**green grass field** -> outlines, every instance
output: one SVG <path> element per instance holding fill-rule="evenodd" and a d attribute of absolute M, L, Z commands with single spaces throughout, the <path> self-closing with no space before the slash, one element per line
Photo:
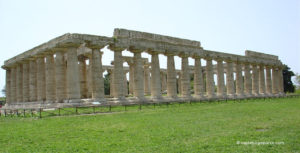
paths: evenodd
<path fill-rule="evenodd" d="M 175 104 L 168 106 L 145 107 L 141 111 L 133 107 L 125 112 L 110 113 L 93 115 L 68 116 L 39 118 L 5 117 L 0 117 L 0 152 L 97 152 L 209 152 L 300 152 L 300 98 L 290 98 L 286 99 L 260 100 L 255 100 L 236 102 L 231 101 L 225 102 L 219 102 L 183 104 Z M 282 144 L 254 145 L 237 144 L 237 142 L 243 143 L 250 142 L 273 142 Z"/>

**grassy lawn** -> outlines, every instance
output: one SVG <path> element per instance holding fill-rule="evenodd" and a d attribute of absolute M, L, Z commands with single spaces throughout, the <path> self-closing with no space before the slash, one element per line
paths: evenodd
<path fill-rule="evenodd" d="M 42 118 L 0 117 L 0 152 L 112 152 L 222 152 L 300 152 L 300 98 L 291 98 L 289 99 L 257 100 L 236 102 L 231 101 L 227 102 L 196 103 L 190 104 L 174 104 L 167 107 L 166 106 L 146 107 L 141 111 L 133 107 L 127 112 L 112 113 L 93 115 L 67 116 Z M 236 144 L 239 142 L 282 142 L 285 144 L 275 145 L 252 145 Z"/>

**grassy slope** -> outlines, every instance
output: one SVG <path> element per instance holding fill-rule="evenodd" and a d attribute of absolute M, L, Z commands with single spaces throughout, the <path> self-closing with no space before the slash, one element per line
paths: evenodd
<path fill-rule="evenodd" d="M 140 111 L 134 110 L 127 112 L 97 115 L 55 117 L 39 119 L 31 118 L 0 118 L 0 152 L 106 152 L 210 152 L 220 151 L 225 152 L 300 152 L 300 98 L 297 99 L 277 99 L 270 101 L 251 101 L 220 103 L 204 103 L 175 105 L 153 109 L 148 109 Z M 237 145 L 236 141 L 273 142 L 279 142 L 283 141 L 285 145 Z"/>

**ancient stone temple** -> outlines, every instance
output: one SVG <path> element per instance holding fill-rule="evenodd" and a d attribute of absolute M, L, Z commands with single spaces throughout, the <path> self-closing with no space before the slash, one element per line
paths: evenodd
<path fill-rule="evenodd" d="M 65 34 L 18 55 L 6 61 L 2 67 L 6 72 L 6 92 L 7 102 L 4 108 L 14 108 L 61 107 L 73 105 L 109 104 L 164 102 L 189 101 L 198 101 L 210 99 L 222 99 L 264 97 L 284 96 L 283 87 L 282 64 L 277 56 L 251 51 L 246 51 L 244 56 L 218 52 L 203 49 L 199 41 L 195 41 L 160 35 L 123 29 L 115 29 L 113 37 L 109 37 L 81 34 Z M 102 51 L 103 47 L 108 47 L 114 54 L 112 65 L 102 65 Z M 103 74 L 104 70 L 110 74 L 110 96 L 104 94 L 104 87 Z M 122 56 L 122 52 L 126 50 L 132 52 L 134 56 L 130 57 Z M 167 69 L 160 69 L 160 62 L 167 62 Z M 150 54 L 152 59 L 140 57 L 143 52 Z M 167 61 L 159 61 L 159 54 L 167 56 Z M 175 69 L 175 62 L 181 62 L 181 70 Z M 189 65 L 189 58 L 194 59 L 194 66 Z M 181 61 L 174 61 L 175 56 L 181 57 Z M 129 73 L 129 86 L 127 82 L 127 73 Z M 123 63 L 127 63 L 130 67 L 124 67 Z M 193 77 L 193 84 L 190 83 Z M 205 61 L 205 65 L 200 61 Z"/>

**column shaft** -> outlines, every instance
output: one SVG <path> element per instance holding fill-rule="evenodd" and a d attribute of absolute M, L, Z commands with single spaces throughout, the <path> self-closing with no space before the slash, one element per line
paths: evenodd
<path fill-rule="evenodd" d="M 22 90 L 23 96 L 23 102 L 29 102 L 30 100 L 30 95 L 29 90 L 30 92 L 29 81 L 29 64 L 30 63 L 26 62 L 24 63 L 23 64 L 23 82 L 22 80 L 23 84 L 23 92 Z"/>
<path fill-rule="evenodd" d="M 234 97 L 235 93 L 234 84 L 233 69 L 233 65 L 232 61 L 226 61 L 227 65 L 226 70 L 226 83 L 227 91 L 227 95 L 231 97 Z"/>
<path fill-rule="evenodd" d="M 45 68 L 45 64 L 44 57 L 41 57 L 37 58 L 37 99 L 38 101 L 42 101 L 46 100 L 46 89 Z"/>
<path fill-rule="evenodd" d="M 259 93 L 262 95 L 264 95 L 266 90 L 265 89 L 265 78 L 264 69 L 264 65 L 259 65 Z"/>
<path fill-rule="evenodd" d="M 114 88 L 113 79 L 114 77 L 113 70 L 109 70 L 109 72 L 110 76 L 109 74 L 110 82 L 110 96 L 114 96 Z"/>
<path fill-rule="evenodd" d="M 160 72 L 160 68 L 158 54 L 152 54 L 151 57 L 151 94 L 152 98 L 161 98 L 161 85 Z M 136 75 L 136 74 L 137 73 L 133 74 Z"/>
<path fill-rule="evenodd" d="M 210 58 L 206 59 L 206 81 L 207 97 L 210 98 L 214 98 L 215 96 L 215 88 L 214 81 L 213 72 L 212 59 L 208 59 Z"/>
<path fill-rule="evenodd" d="M 270 95 L 272 95 L 272 82 L 271 75 L 271 71 L 269 66 L 267 66 L 266 69 L 266 93 Z"/>
<path fill-rule="evenodd" d="M 68 99 L 80 99 L 80 86 L 79 73 L 78 60 L 77 53 L 77 49 L 75 48 L 68 48 L 67 53 L 67 91 Z"/>
<path fill-rule="evenodd" d="M 30 60 L 29 65 L 29 85 L 30 101 L 32 102 L 37 101 L 37 66 L 36 66 L 37 64 L 35 58 L 34 60 Z"/>
<path fill-rule="evenodd" d="M 167 58 L 167 96 L 171 98 L 175 98 L 177 97 L 177 93 L 176 76 L 175 65 L 174 60 L 174 56 L 170 55 L 168 55 Z"/>
<path fill-rule="evenodd" d="M 16 88 L 17 88 L 16 83 L 16 72 L 17 74 L 16 70 L 17 71 L 16 67 L 12 67 L 14 68 L 11 68 L 11 88 L 10 86 L 11 93 L 10 91 L 11 95 L 11 102 L 17 102 L 17 97 L 16 99 L 17 95 Z"/>
<path fill-rule="evenodd" d="M 92 80 L 92 98 L 95 99 L 100 99 L 104 98 L 104 86 L 102 70 L 102 53 L 98 50 L 100 49 L 93 49 L 92 52 L 91 62 Z M 120 77 L 124 76 L 123 75 L 123 74 L 119 76 Z"/>
<path fill-rule="evenodd" d="M 194 75 L 194 88 L 195 96 L 198 97 L 202 98 L 204 93 L 204 89 L 203 76 L 201 63 L 201 59 L 199 58 L 195 58 L 195 62 Z"/>
<path fill-rule="evenodd" d="M 130 65 L 129 63 L 129 92 L 132 96 L 133 95 L 133 91 L 134 81 L 134 66 L 132 62 Z"/>
<path fill-rule="evenodd" d="M 11 103 L 11 69 L 6 69 L 6 82 L 5 89 L 6 103 L 9 103 L 7 104 Z"/>
<path fill-rule="evenodd" d="M 245 63 L 244 66 L 245 77 L 244 78 L 244 88 L 245 86 L 244 90 L 244 94 L 245 93 L 247 97 L 251 97 L 252 95 L 252 82 L 251 78 L 250 67 L 249 63 Z"/>
<path fill-rule="evenodd" d="M 280 94 L 284 94 L 284 86 L 283 75 L 282 68 L 279 68 L 278 72 L 278 76 L 279 82 L 278 80 L 279 86 L 279 92 Z"/>
<path fill-rule="evenodd" d="M 278 83 L 277 72 L 277 68 L 276 67 L 272 67 L 272 93 L 274 94 L 278 94 L 278 85 L 277 87 Z"/>
<path fill-rule="evenodd" d="M 225 97 L 225 91 L 224 76 L 224 71 L 223 62 L 222 60 L 218 60 L 217 63 L 217 93 L 218 97 L 222 98 Z"/>
<path fill-rule="evenodd" d="M 124 84 L 124 77 L 122 77 L 124 73 L 123 70 L 123 66 L 122 51 L 114 51 L 114 63 L 113 76 L 114 74 L 113 81 L 114 97 L 117 98 L 124 98 L 124 90 L 123 92 Z"/>
<path fill-rule="evenodd" d="M 142 63 L 141 52 L 134 52 L 134 58 L 133 56 L 134 64 L 134 96 L 138 98 L 143 98 L 144 96 L 144 85 L 143 70 Z"/>
<path fill-rule="evenodd" d="M 127 72 L 124 72 L 124 96 L 128 96 L 128 88 L 127 79 L 127 75 L 126 77 Z"/>
<path fill-rule="evenodd" d="M 17 67 L 16 80 L 17 78 L 16 84 L 17 82 L 17 91 L 16 89 L 17 93 L 17 101 L 19 102 L 23 102 L 23 71 L 22 64 L 19 64 Z"/>
<path fill-rule="evenodd" d="M 150 72 L 149 65 L 145 65 L 144 68 L 144 87 L 145 95 L 150 95 L 151 94 L 150 83 Z"/>
<path fill-rule="evenodd" d="M 236 92 L 237 96 L 242 97 L 244 96 L 243 82 L 243 78 L 242 73 L 241 63 L 237 62 L 235 63 L 236 73 Z"/>
<path fill-rule="evenodd" d="M 258 73 L 257 66 L 256 64 L 252 64 L 252 94 L 256 96 L 260 95 L 259 94 L 259 86 Z"/>
<path fill-rule="evenodd" d="M 160 73 L 161 81 L 161 88 L 162 92 L 166 91 L 167 89 L 167 83 L 166 76 L 165 72 L 161 71 Z"/>
<path fill-rule="evenodd" d="M 56 90 L 56 101 L 61 103 L 65 99 L 67 99 L 66 90 L 66 68 L 64 56 L 64 52 L 58 51 L 57 53 L 56 51 L 55 64 L 55 75 L 56 86 L 55 84 Z"/>
<path fill-rule="evenodd" d="M 54 58 L 52 54 L 51 55 L 47 55 L 46 58 L 46 100 L 49 102 L 54 102 L 56 98 L 56 94 L 55 79 L 55 69 L 54 65 L 55 67 Z"/>
<path fill-rule="evenodd" d="M 187 98 L 189 98 L 191 96 L 190 91 L 190 76 L 189 71 L 188 58 L 187 56 L 183 56 L 182 58 L 181 73 L 181 87 L 182 97 Z"/>

